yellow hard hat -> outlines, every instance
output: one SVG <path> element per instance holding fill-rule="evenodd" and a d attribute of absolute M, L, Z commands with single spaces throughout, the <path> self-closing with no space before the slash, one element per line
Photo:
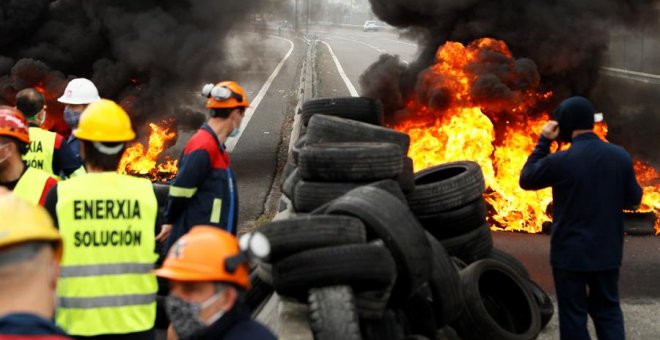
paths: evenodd
<path fill-rule="evenodd" d="M 0 193 L 0 215 L 3 219 L 0 225 L 0 248 L 3 248 L 23 243 L 34 241 L 50 241 L 57 242 L 58 248 L 56 253 L 61 257 L 61 238 L 50 216 L 44 208 L 40 206 L 31 204 L 17 197 L 11 193 Z"/>
<path fill-rule="evenodd" d="M 78 127 L 73 131 L 73 135 L 80 139 L 96 142 L 125 142 L 134 140 L 136 135 L 132 128 L 130 118 L 124 109 L 112 100 L 102 99 L 91 104 L 85 109 L 81 115 Z"/>

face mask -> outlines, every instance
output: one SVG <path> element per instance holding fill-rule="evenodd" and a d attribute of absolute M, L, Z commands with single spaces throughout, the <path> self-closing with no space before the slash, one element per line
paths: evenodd
<path fill-rule="evenodd" d="M 0 164 L 4 163 L 10 156 L 9 154 L 0 159 Z M 9 145 L 10 144 L 5 144 L 1 146 L 0 145 L 0 150 L 2 150 L 6 149 Z"/>
<path fill-rule="evenodd" d="M 67 125 L 72 129 L 73 129 L 77 128 L 79 121 L 81 113 L 74 111 L 69 108 L 65 108 L 64 113 L 64 119 Z"/>
<path fill-rule="evenodd" d="M 38 125 L 41 126 L 45 122 L 46 118 L 46 113 L 43 109 L 37 116 L 38 121 Z"/>
<path fill-rule="evenodd" d="M 234 128 L 230 134 L 229 137 L 233 137 L 231 138 L 237 137 L 240 133 L 241 132 L 240 128 Z"/>
<path fill-rule="evenodd" d="M 203 334 L 209 324 L 214 322 L 220 318 L 224 312 L 221 311 L 212 317 L 208 324 L 199 319 L 200 311 L 216 302 L 220 297 L 220 292 L 205 301 L 201 304 L 197 304 L 186 301 L 170 294 L 166 299 L 165 307 L 169 318 L 178 336 L 182 339 L 188 339 Z"/>

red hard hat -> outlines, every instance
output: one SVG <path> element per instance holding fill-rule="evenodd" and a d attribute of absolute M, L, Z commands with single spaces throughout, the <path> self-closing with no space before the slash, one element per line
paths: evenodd
<path fill-rule="evenodd" d="M 0 136 L 6 136 L 15 138 L 27 144 L 30 141 L 29 136 L 28 123 L 22 113 L 18 110 L 12 107 L 6 106 L 0 106 Z"/>

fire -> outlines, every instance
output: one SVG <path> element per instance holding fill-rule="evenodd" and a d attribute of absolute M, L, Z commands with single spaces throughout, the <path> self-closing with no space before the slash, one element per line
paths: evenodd
<path fill-rule="evenodd" d="M 553 93 L 540 90 L 540 78 L 535 68 L 530 69 L 528 60 L 515 60 L 504 42 L 484 37 L 465 46 L 456 42 L 448 42 L 439 49 L 436 55 L 437 63 L 420 74 L 416 96 L 409 100 L 404 111 L 406 119 L 389 123 L 391 127 L 409 134 L 411 138 L 410 156 L 414 161 L 414 169 L 419 170 L 442 163 L 461 160 L 473 160 L 481 165 L 488 189 L 484 197 L 492 209 L 489 213 L 489 221 L 495 230 L 541 232 L 543 222 L 552 220 L 547 210 L 552 200 L 551 189 L 536 191 L 523 191 L 518 182 L 521 169 L 535 146 L 540 131 L 548 118 L 548 113 L 539 108 L 547 104 Z M 645 187 L 644 208 L 659 210 L 657 174 L 653 168 L 647 166 L 648 176 L 657 183 Z M 607 126 L 600 122 L 595 130 L 603 139 L 607 134 Z"/>
<path fill-rule="evenodd" d="M 178 160 L 172 160 L 167 156 L 163 158 L 163 162 L 159 163 L 161 153 L 166 149 L 166 144 L 176 137 L 176 132 L 171 132 L 169 128 L 150 123 L 149 126 L 151 131 L 149 135 L 148 145 L 146 151 L 143 144 L 137 142 L 128 147 L 120 161 L 119 172 L 125 174 L 148 178 L 153 181 L 165 182 L 175 177 L 177 172 Z M 164 122 L 162 125 L 166 126 L 168 122 Z"/>

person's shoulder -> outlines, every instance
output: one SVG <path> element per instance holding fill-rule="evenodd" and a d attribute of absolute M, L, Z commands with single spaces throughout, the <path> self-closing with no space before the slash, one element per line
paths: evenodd
<path fill-rule="evenodd" d="M 237 323 L 232 329 L 225 337 L 226 340 L 241 339 L 246 339 L 275 340 L 277 339 L 275 335 L 266 327 L 260 323 L 254 320 L 249 319 L 243 322 Z"/>
<path fill-rule="evenodd" d="M 614 156 L 624 160 L 632 160 L 632 158 L 628 152 L 626 151 L 624 147 L 608 142 L 602 141 L 601 145 L 604 149 L 605 148 Z"/>
<path fill-rule="evenodd" d="M 186 145 L 184 152 L 186 155 L 197 150 L 204 150 L 208 152 L 213 152 L 217 147 L 217 142 L 214 137 L 207 131 L 203 129 L 199 129 L 191 138 Z"/>

